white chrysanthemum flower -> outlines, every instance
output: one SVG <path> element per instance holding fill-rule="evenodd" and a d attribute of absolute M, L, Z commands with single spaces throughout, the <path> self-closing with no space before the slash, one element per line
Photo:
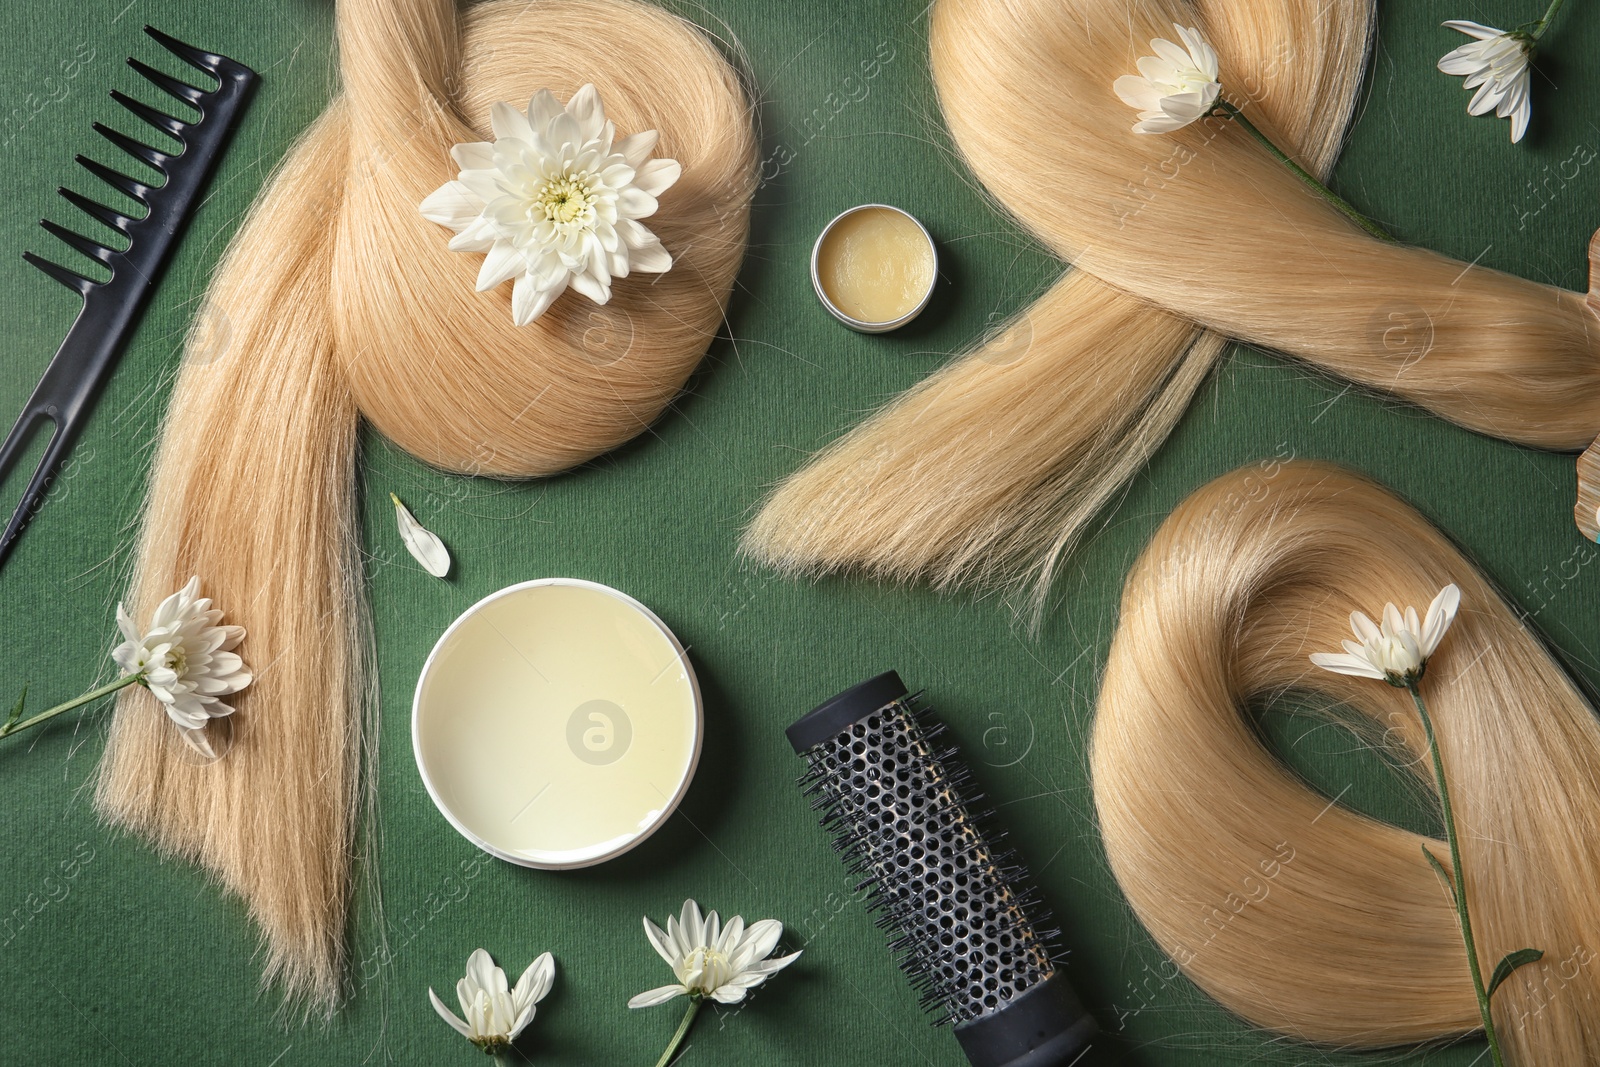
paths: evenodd
<path fill-rule="evenodd" d="M 164 705 L 170 718 L 181 728 L 182 737 L 205 755 L 214 755 L 202 731 L 209 719 L 230 715 L 234 709 L 221 700 L 246 688 L 254 677 L 235 650 L 246 634 L 241 626 L 219 625 L 223 612 L 213 607 L 211 599 L 200 597 L 198 576 L 158 605 L 148 630 L 141 634 L 120 602 L 117 607 L 117 624 L 126 640 L 112 651 L 113 658 L 126 675 L 141 675 L 141 683 Z"/>
<path fill-rule="evenodd" d="M 1217 53 L 1197 29 L 1173 24 L 1182 45 L 1163 39 L 1153 39 L 1150 44 L 1156 55 L 1139 58 L 1137 64 L 1140 74 L 1120 76 L 1113 84 L 1114 91 L 1128 105 L 1139 110 L 1139 121 L 1133 128 L 1134 132 L 1148 134 L 1169 133 L 1188 125 L 1209 113 L 1220 95 L 1219 66 Z"/>
<path fill-rule="evenodd" d="M 485 1052 L 496 1053 L 504 1051 L 534 1018 L 537 1004 L 548 994 L 553 984 L 554 962 L 550 952 L 541 953 L 524 971 L 514 987 L 509 987 L 506 975 L 483 948 L 478 948 L 468 958 L 465 977 L 457 983 L 457 994 L 464 1018 L 453 1013 L 430 987 L 429 998 L 436 1012 L 459 1033 Z"/>
<path fill-rule="evenodd" d="M 1381 628 L 1362 612 L 1353 612 L 1349 620 L 1357 641 L 1343 640 L 1344 653 L 1317 653 L 1310 656 L 1312 663 L 1331 672 L 1386 681 L 1393 686 L 1404 687 L 1420 679 L 1430 658 L 1451 626 L 1459 606 L 1461 590 L 1453 583 L 1444 587 L 1433 600 L 1420 624 L 1415 608 L 1408 606 L 1403 615 L 1392 602 L 1385 606 Z"/>
<path fill-rule="evenodd" d="M 696 901 L 685 900 L 680 916 L 676 920 L 669 918 L 666 932 L 645 917 L 643 927 L 653 947 L 672 969 L 678 981 L 635 996 L 629 1002 L 630 1009 L 654 1006 L 683 995 L 729 1004 L 740 1002 L 748 992 L 801 956 L 800 952 L 768 960 L 783 932 L 782 924 L 774 920 L 760 920 L 746 929 L 743 917 L 735 916 L 723 927 L 715 910 L 704 918 Z"/>
<path fill-rule="evenodd" d="M 681 167 L 677 160 L 648 158 L 658 139 L 657 130 L 639 132 L 614 143 L 615 125 L 606 119 L 596 88 L 586 83 L 563 107 L 549 90 L 542 90 L 531 99 L 526 115 L 507 103 L 495 103 L 490 112 L 495 141 L 458 144 L 451 150 L 460 176 L 429 195 L 420 205 L 423 216 L 457 231 L 447 246 L 454 251 L 487 253 L 476 282 L 481 292 L 514 278 L 512 314 L 516 325 L 526 325 L 540 316 L 569 286 L 601 305 L 609 301 L 612 280 L 636 271 L 660 274 L 671 267 L 672 259 L 656 236 L 638 221 L 657 212 L 657 197 L 679 179 Z"/>
<path fill-rule="evenodd" d="M 1534 44 L 1528 34 L 1507 32 L 1466 20 L 1451 20 L 1442 24 L 1475 38 L 1450 52 L 1438 61 L 1438 69 L 1446 74 L 1465 76 L 1463 88 L 1477 90 L 1468 105 L 1468 112 L 1476 117 L 1494 109 L 1498 117 L 1511 119 L 1511 139 L 1514 144 L 1521 140 L 1528 126 L 1531 114 L 1530 67 Z"/>

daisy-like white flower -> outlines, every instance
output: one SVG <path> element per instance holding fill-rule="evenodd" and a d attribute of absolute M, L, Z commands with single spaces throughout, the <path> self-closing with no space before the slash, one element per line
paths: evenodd
<path fill-rule="evenodd" d="M 1420 623 L 1416 609 L 1408 605 L 1403 614 L 1392 602 L 1385 605 L 1381 627 L 1360 611 L 1351 613 L 1350 622 L 1356 640 L 1343 640 L 1344 653 L 1315 653 L 1310 656 L 1312 664 L 1334 673 L 1383 680 L 1396 687 L 1407 687 L 1421 678 L 1427 664 L 1453 622 L 1460 603 L 1460 589 L 1452 582 L 1437 594 Z"/>
<path fill-rule="evenodd" d="M 1113 84 L 1114 91 L 1128 105 L 1139 110 L 1139 122 L 1133 126 L 1134 132 L 1148 134 L 1169 133 L 1188 125 L 1208 114 L 1218 99 L 1221 89 L 1217 53 L 1197 29 L 1173 24 L 1182 44 L 1159 38 L 1150 41 L 1155 55 L 1140 58 L 1136 64 L 1141 74 L 1120 76 Z"/>
<path fill-rule="evenodd" d="M 490 112 L 495 141 L 458 144 L 451 151 L 460 175 L 428 196 L 420 206 L 423 216 L 457 231 L 447 246 L 453 251 L 486 253 L 475 287 L 482 292 L 514 279 L 512 311 L 517 326 L 535 321 L 569 286 L 601 305 L 610 299 L 612 280 L 636 271 L 660 274 L 671 267 L 672 259 L 656 236 L 638 221 L 657 212 L 657 197 L 679 179 L 681 167 L 677 160 L 649 157 L 658 140 L 657 130 L 644 131 L 615 141 L 615 125 L 607 120 L 596 88 L 586 83 L 563 107 L 548 89 L 534 95 L 525 114 L 508 103 L 495 103 Z"/>
<path fill-rule="evenodd" d="M 235 650 L 246 634 L 242 626 L 220 625 L 223 613 L 207 598 L 199 596 L 200 581 L 197 576 L 158 605 L 148 629 L 141 633 L 121 603 L 117 606 L 117 623 L 125 640 L 111 654 L 125 678 L 144 686 L 161 702 L 187 742 L 206 755 L 214 755 L 203 731 L 209 719 L 230 715 L 234 709 L 222 699 L 243 690 L 252 680 L 252 674 Z"/>
<path fill-rule="evenodd" d="M 639 1008 L 657 1005 L 683 995 L 729 1004 L 740 1002 L 747 992 L 800 957 L 800 952 L 769 960 L 784 930 L 777 920 L 761 920 L 746 927 L 742 917 L 735 916 L 722 926 L 715 910 L 703 919 L 698 903 L 686 899 L 678 919 L 669 918 L 665 932 L 647 917 L 643 920 L 645 932 L 655 950 L 672 969 L 678 981 L 631 997 L 628 1007 Z"/>
<path fill-rule="evenodd" d="M 1474 38 L 1439 59 L 1438 69 L 1446 74 L 1464 76 L 1463 88 L 1477 90 L 1468 105 L 1469 114 L 1477 116 L 1493 110 L 1498 117 L 1511 119 L 1511 142 L 1520 142 L 1531 117 L 1530 66 L 1535 44 L 1532 35 L 1518 31 L 1507 32 L 1466 20 L 1451 20 L 1442 24 Z"/>
<path fill-rule="evenodd" d="M 554 961 L 549 951 L 541 954 L 524 971 L 514 987 L 510 987 L 504 971 L 495 965 L 485 949 L 478 948 L 468 958 L 465 976 L 457 983 L 457 994 L 464 1019 L 452 1012 L 430 987 L 429 998 L 436 1012 L 459 1033 L 485 1052 L 493 1054 L 504 1052 L 534 1017 L 537 1005 L 550 991 L 554 977 Z"/>

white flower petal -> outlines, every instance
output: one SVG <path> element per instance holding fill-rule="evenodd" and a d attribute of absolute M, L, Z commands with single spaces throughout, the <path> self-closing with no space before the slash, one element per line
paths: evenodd
<path fill-rule="evenodd" d="M 500 237 L 499 228 L 480 214 L 464 226 L 446 245 L 449 250 L 455 252 L 488 252 Z"/>
<path fill-rule="evenodd" d="M 576 119 L 564 110 L 550 122 L 542 134 L 551 148 L 567 157 L 569 161 L 579 153 L 584 142 L 582 132 Z"/>
<path fill-rule="evenodd" d="M 596 87 L 591 83 L 586 83 L 575 92 L 568 102 L 565 109 L 577 123 L 580 135 L 584 143 L 592 143 L 601 137 L 605 126 L 605 116 Z"/>
<path fill-rule="evenodd" d="M 667 933 L 651 921 L 648 917 L 644 917 L 643 922 L 647 938 L 660 957 L 670 966 L 675 966 L 682 959 L 674 953 L 672 942 Z"/>
<path fill-rule="evenodd" d="M 1430 604 L 1425 616 L 1421 637 L 1424 655 L 1431 656 L 1438 648 L 1444 636 L 1452 624 L 1459 608 L 1460 600 L 1460 588 L 1451 582 L 1441 590 Z"/>
<path fill-rule="evenodd" d="M 1315 653 L 1310 656 L 1312 664 L 1335 673 L 1381 680 L 1385 678 L 1384 672 L 1378 669 L 1365 659 L 1354 655 L 1327 653 Z"/>
<path fill-rule="evenodd" d="M 700 947 L 704 945 L 704 921 L 698 903 L 692 899 L 686 899 L 680 913 L 679 919 L 680 935 L 687 947 Z"/>
<path fill-rule="evenodd" d="M 613 150 L 622 156 L 629 165 L 635 168 L 642 166 L 659 141 L 659 133 L 655 130 L 646 130 L 632 135 L 616 142 Z"/>
<path fill-rule="evenodd" d="M 1471 75 L 1480 71 L 1481 65 L 1478 49 L 1473 45 L 1463 45 L 1447 54 L 1438 61 L 1437 68 L 1443 73 L 1459 76 Z"/>
<path fill-rule="evenodd" d="M 678 161 L 671 159 L 652 159 L 635 169 L 633 184 L 652 197 L 657 197 L 676 182 L 681 177 L 682 167 Z"/>
<path fill-rule="evenodd" d="M 723 1004 L 730 1004 L 737 1003 L 744 999 L 747 991 L 745 987 L 730 985 L 724 985 L 709 993 L 710 999 Z"/>
<path fill-rule="evenodd" d="M 192 748 L 201 755 L 209 759 L 216 759 L 216 753 L 207 736 L 202 723 L 201 727 L 179 729 L 179 736 Z"/>
<path fill-rule="evenodd" d="M 1200 67 L 1188 50 L 1180 45 L 1162 38 L 1156 38 L 1151 41 L 1151 46 L 1158 59 L 1168 65 L 1175 74 L 1192 67 L 1199 71 Z"/>
<path fill-rule="evenodd" d="M 1143 111 L 1151 111 L 1158 110 L 1162 94 L 1160 90 L 1146 78 L 1136 75 L 1122 75 L 1113 82 L 1113 90 L 1120 99 L 1131 107 Z"/>
<path fill-rule="evenodd" d="M 496 102 L 490 107 L 491 126 L 497 142 L 504 140 L 515 140 L 530 143 L 534 137 L 534 130 L 527 115 L 506 102 Z"/>
<path fill-rule="evenodd" d="M 166 711 L 169 719 L 180 728 L 180 734 L 185 736 L 186 741 L 189 733 L 202 730 L 210 717 L 196 701 L 183 701 L 166 704 Z"/>
<path fill-rule="evenodd" d="M 1160 134 L 1169 133 L 1182 128 L 1189 123 L 1163 112 L 1157 111 L 1142 113 L 1139 117 L 1141 121 L 1134 126 L 1134 132 L 1146 134 Z"/>
<path fill-rule="evenodd" d="M 437 1013 L 459 1033 L 470 1040 L 473 1036 L 470 1027 L 444 1004 L 430 987 L 429 997 L 432 1004 Z"/>
<path fill-rule="evenodd" d="M 783 933 L 783 925 L 775 920 L 765 919 L 752 924 L 744 936 L 744 943 L 740 949 L 749 951 L 753 959 L 764 959 L 772 952 Z"/>
<path fill-rule="evenodd" d="M 627 1006 L 631 1009 L 649 1007 L 661 1004 L 683 995 L 687 995 L 689 991 L 684 986 L 675 984 L 653 989 L 630 998 Z"/>
<path fill-rule="evenodd" d="M 753 969 L 757 970 L 767 976 L 785 968 L 800 958 L 803 952 L 797 951 L 788 955 L 763 961 L 755 965 Z"/>
<path fill-rule="evenodd" d="M 1442 25 L 1446 27 L 1460 31 L 1480 40 L 1496 38 L 1503 35 L 1503 31 L 1468 20 L 1447 20 Z"/>
<path fill-rule="evenodd" d="M 123 604 L 119 601 L 116 608 L 116 619 L 119 630 L 127 642 L 137 644 L 143 636 L 138 630 Z"/>
<path fill-rule="evenodd" d="M 1392 602 L 1387 602 L 1384 608 L 1382 622 L 1382 632 L 1386 637 L 1393 638 L 1406 630 L 1406 621 L 1397 606 Z"/>
<path fill-rule="evenodd" d="M 451 566 L 451 558 L 447 548 L 439 537 L 421 525 L 396 495 L 391 493 L 391 499 L 396 509 L 398 529 L 403 542 L 410 553 L 429 574 L 441 578 L 447 575 Z"/>
<path fill-rule="evenodd" d="M 454 145 L 451 150 L 451 156 L 461 171 L 488 170 L 494 166 L 494 142 L 467 142 Z"/>
<path fill-rule="evenodd" d="M 555 969 L 552 955 L 547 951 L 539 956 L 525 969 L 512 991 L 513 1003 L 519 1005 L 533 1005 L 543 1000 L 553 986 Z"/>
<path fill-rule="evenodd" d="M 1499 103 L 1504 90 L 1499 83 L 1491 79 L 1485 82 L 1478 90 L 1468 104 L 1468 113 L 1474 116 L 1479 116 L 1495 109 Z"/>
<path fill-rule="evenodd" d="M 515 1040 L 533 1019 L 536 1013 L 536 1006 L 531 1003 L 524 1006 L 516 1016 L 506 1032 L 507 1040 Z"/>
<path fill-rule="evenodd" d="M 553 120 L 565 110 L 549 89 L 540 89 L 530 100 L 527 113 L 530 126 L 540 130 L 546 129 Z"/>
<path fill-rule="evenodd" d="M 525 264 L 523 257 L 512 244 L 505 242 L 496 242 L 489 250 L 480 269 L 476 284 L 477 291 L 482 292 L 494 288 L 509 279 L 523 272 Z"/>
<path fill-rule="evenodd" d="M 1364 643 L 1369 643 L 1381 637 L 1381 630 L 1364 612 L 1356 611 L 1350 615 L 1351 628 L 1358 640 Z"/>
<path fill-rule="evenodd" d="M 499 169 L 487 169 L 485 170 L 466 170 L 461 172 L 454 184 L 460 187 L 461 191 L 477 200 L 479 210 L 504 194 L 501 184 L 503 176 Z"/>
<path fill-rule="evenodd" d="M 482 201 L 458 180 L 446 184 L 428 195 L 419 206 L 420 213 L 429 220 L 449 227 L 458 231 L 464 229 L 476 219 L 482 208 Z"/>
<path fill-rule="evenodd" d="M 635 219 L 647 217 L 655 213 L 659 205 L 655 197 L 635 186 L 623 189 L 619 194 L 617 200 L 617 209 L 622 218 Z"/>
<path fill-rule="evenodd" d="M 1218 56 L 1214 49 L 1206 40 L 1198 28 L 1186 27 L 1175 23 L 1174 28 L 1188 53 L 1189 59 L 1193 66 L 1213 82 L 1218 78 L 1220 70 Z"/>
<path fill-rule="evenodd" d="M 548 288 L 540 289 L 531 275 L 524 275 L 516 280 L 513 292 L 513 320 L 515 325 L 524 326 L 541 316 L 568 287 L 565 276 Z"/>
<path fill-rule="evenodd" d="M 585 271 L 572 274 L 569 285 L 576 291 L 588 297 L 596 303 L 602 305 L 608 302 L 610 294 L 609 286 L 605 284 L 591 273 Z"/>
<path fill-rule="evenodd" d="M 713 947 L 731 957 L 737 954 L 739 948 L 745 941 L 745 924 L 742 916 L 733 916 L 723 927 Z"/>

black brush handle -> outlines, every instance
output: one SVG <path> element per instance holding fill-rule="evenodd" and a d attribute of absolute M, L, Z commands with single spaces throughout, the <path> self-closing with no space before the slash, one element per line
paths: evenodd
<path fill-rule="evenodd" d="M 192 122 L 176 119 L 113 91 L 112 96 L 139 117 L 177 137 L 183 147 L 176 155 L 152 148 L 100 125 L 95 127 L 111 141 L 162 172 L 166 181 L 154 187 L 80 155 L 79 162 L 106 182 L 149 207 L 144 218 L 134 219 L 63 189 L 67 199 L 128 236 L 129 246 L 118 252 L 46 220 L 45 228 L 110 269 L 110 280 L 99 283 L 28 252 L 24 258 L 84 297 L 81 309 L 0 450 L 0 479 L 7 477 L 34 434 L 49 431 L 52 437 L 0 540 L 0 566 L 7 560 L 19 537 L 41 505 L 134 330 L 186 222 L 192 214 L 260 77 L 233 59 L 195 48 L 146 26 L 149 35 L 188 64 L 218 79 L 215 90 L 198 90 L 131 59 L 129 65 L 170 94 L 195 106 L 201 116 Z"/>

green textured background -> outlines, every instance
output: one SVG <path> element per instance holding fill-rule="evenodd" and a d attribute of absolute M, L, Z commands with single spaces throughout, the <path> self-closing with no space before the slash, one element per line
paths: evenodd
<path fill-rule="evenodd" d="M 638 928 L 642 912 L 661 918 L 690 894 L 725 912 L 782 919 L 805 956 L 735 1016 L 703 1018 L 686 1064 L 961 1064 L 953 1039 L 928 1027 L 792 782 L 797 766 L 780 729 L 822 697 L 890 665 L 931 691 L 1065 927 L 1072 977 L 1108 1031 L 1085 1064 L 1341 1064 L 1351 1057 L 1280 1042 L 1226 1015 L 1186 982 L 1161 978 L 1162 957 L 1122 903 L 1097 840 L 1085 772 L 1085 730 L 1125 571 L 1153 528 L 1187 492 L 1216 474 L 1269 455 L 1335 458 L 1391 484 L 1454 535 L 1587 676 L 1597 675 L 1594 551 L 1572 528 L 1573 459 L 1500 444 L 1252 350 L 1233 351 L 1164 449 L 1069 566 L 1045 634 L 1030 639 L 1003 603 L 846 581 L 792 584 L 737 564 L 736 533 L 773 480 L 1049 283 L 1058 267 L 983 202 L 945 156 L 925 61 L 923 0 L 805 3 L 708 0 L 699 20 L 722 19 L 747 49 L 762 98 L 763 152 L 792 160 L 756 203 L 753 240 L 727 330 L 686 394 L 641 442 L 572 475 L 520 487 L 442 476 L 372 439 L 363 484 L 382 685 L 379 882 L 391 961 L 381 964 L 373 894 L 363 893 L 353 934 L 359 993 L 329 1026 L 283 1025 L 259 983 L 254 934 L 237 901 L 220 896 L 203 876 L 97 824 L 88 797 L 104 737 L 102 708 L 65 718 L 0 750 L 0 984 L 9 1000 L 0 1034 L 0 1063 L 474 1063 L 473 1054 L 426 1006 L 426 988 L 450 989 L 470 949 L 483 944 L 510 970 L 551 949 L 561 976 L 522 1047 L 540 1064 L 651 1064 L 677 1021 L 676 1007 L 629 1013 L 625 999 L 666 979 Z M 0 692 L 31 682 L 34 708 L 75 693 L 103 674 L 151 447 L 185 330 L 209 271 L 265 178 L 335 85 L 330 3 L 83 0 L 6 6 L 0 38 L 0 131 L 8 194 L 0 219 L 5 357 L 0 364 L 0 417 L 19 408 L 76 312 L 77 300 L 21 262 L 22 250 L 57 251 L 35 220 L 76 221 L 54 187 L 97 188 L 71 161 L 80 150 L 113 160 L 88 124 L 117 115 L 106 90 L 145 90 L 122 58 L 157 54 L 137 33 L 144 22 L 244 60 L 265 74 L 262 90 L 60 485 L 0 578 Z M 433 810 L 414 768 L 408 730 L 410 691 L 431 642 L 463 608 L 502 585 L 552 574 L 610 582 L 652 605 L 688 644 L 705 692 L 708 733 L 699 774 L 680 814 L 633 855 L 582 873 L 534 873 L 482 857 Z M 1538 16 L 1543 0 L 1385 1 L 1369 87 L 1335 183 L 1403 239 L 1560 286 L 1580 289 L 1599 209 L 1600 14 L 1591 3 L 1569 4 L 1535 75 L 1535 120 L 1525 144 L 1511 146 L 1506 122 L 1465 115 L 1466 93 L 1433 62 L 1463 39 L 1437 24 L 1457 16 L 1505 26 Z M 806 259 L 817 228 L 842 207 L 871 199 L 899 203 L 924 219 L 940 243 L 946 271 L 938 301 L 916 326 L 889 337 L 858 337 L 829 320 L 808 289 Z M 1331 797 L 1420 826 L 1429 822 L 1411 794 L 1343 732 L 1269 712 L 1269 733 Z M 459 568 L 446 584 L 423 575 L 399 546 L 386 494 L 394 489 L 452 546 Z M 1471 1064 L 1483 1048 L 1472 1041 L 1452 1049 L 1384 1053 L 1385 1063 Z M 859 63 L 893 51 L 875 78 L 861 81 Z"/>

